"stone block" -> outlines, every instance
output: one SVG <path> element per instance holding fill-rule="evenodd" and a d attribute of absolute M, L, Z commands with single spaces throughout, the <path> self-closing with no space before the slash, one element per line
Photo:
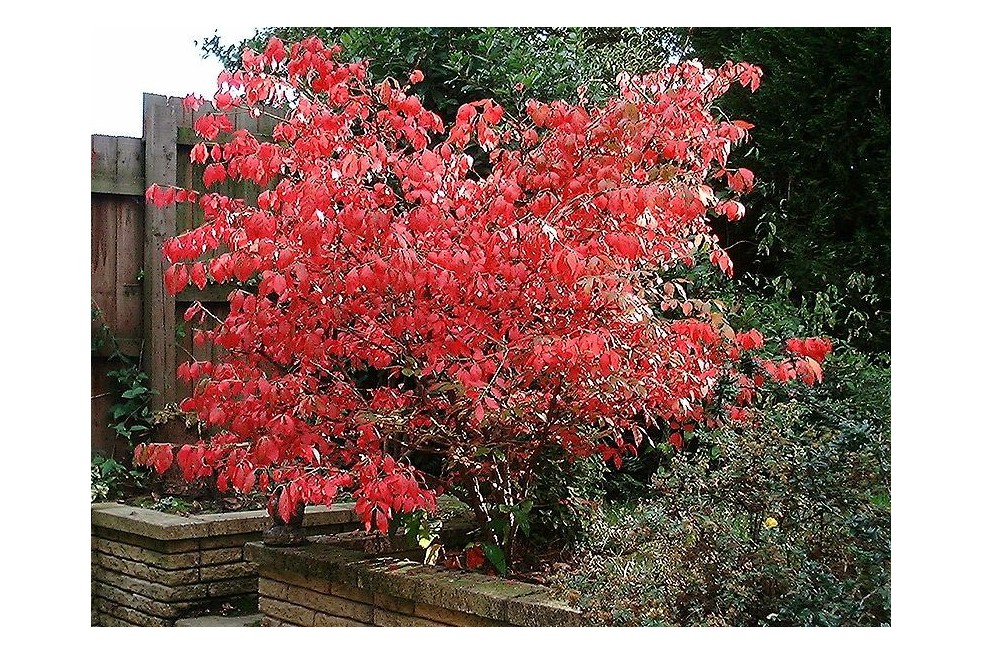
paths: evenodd
<path fill-rule="evenodd" d="M 150 565 L 167 570 L 193 568 L 200 564 L 201 554 L 197 551 L 168 553 L 141 546 L 99 537 L 92 537 L 92 549 L 97 552 Z"/>
<path fill-rule="evenodd" d="M 265 578 L 260 578 L 260 598 L 270 598 L 277 601 L 286 602 L 329 615 L 351 619 L 364 623 L 372 623 L 372 605 L 336 596 L 321 593 L 313 590 L 276 581 Z"/>
<path fill-rule="evenodd" d="M 432 620 L 446 625 L 464 627 L 489 627 L 508 626 L 506 622 L 498 621 L 448 608 L 421 602 L 416 602 L 415 614 L 420 617 Z"/>
<path fill-rule="evenodd" d="M 258 592 L 261 597 L 267 597 L 284 601 L 289 601 L 289 590 L 292 586 L 279 581 L 264 577 L 260 577 L 258 584 Z"/>
<path fill-rule="evenodd" d="M 204 583 L 198 583 L 187 585 L 170 586 L 129 576 L 110 570 L 101 568 L 96 576 L 96 580 L 104 582 L 118 588 L 145 596 L 152 599 L 164 602 L 192 601 L 208 597 L 208 585 Z"/>
<path fill-rule="evenodd" d="M 257 568 L 255 564 L 250 562 L 234 562 L 236 563 L 222 564 L 211 566 L 202 566 L 199 570 L 199 577 L 202 582 L 212 582 L 244 577 L 252 577 L 257 575 Z"/>
<path fill-rule="evenodd" d="M 101 598 L 120 606 L 125 606 L 146 614 L 172 620 L 185 615 L 190 610 L 202 603 L 182 602 L 169 603 L 156 600 L 128 591 L 117 588 L 102 582 L 92 582 L 92 595 L 96 598 Z"/>
<path fill-rule="evenodd" d="M 368 604 L 372 604 L 374 595 L 372 591 L 353 586 L 347 585 L 337 582 L 332 582 L 330 586 L 332 595 L 362 603 Z"/>
<path fill-rule="evenodd" d="M 285 584 L 307 588 L 325 594 L 332 594 L 332 586 L 331 582 L 320 578 L 312 577 L 289 571 L 281 570 L 268 570 L 266 576 L 260 579 L 261 586 L 263 580 L 268 580 L 280 582 Z M 353 600 L 361 600 L 358 597 Z"/>
<path fill-rule="evenodd" d="M 336 596 L 328 596 L 300 588 L 294 588 L 291 592 L 291 598 L 313 605 L 317 605 L 315 609 L 326 614 L 351 619 L 365 623 L 372 623 L 372 605 Z"/>
<path fill-rule="evenodd" d="M 411 615 L 415 614 L 415 602 L 413 601 L 382 593 L 374 592 L 374 605 L 378 608 L 402 614 Z"/>
<path fill-rule="evenodd" d="M 200 549 L 200 540 L 195 538 L 168 540 L 162 540 L 148 537 L 138 534 L 96 526 L 92 526 L 92 535 L 103 539 L 132 545 L 162 553 L 174 553 L 193 552 Z"/>
<path fill-rule="evenodd" d="M 134 626 L 159 627 L 172 625 L 172 621 L 143 613 L 126 606 L 117 604 L 102 598 L 95 598 L 93 602 L 101 613 L 107 614 Z"/>
<path fill-rule="evenodd" d="M 121 558 L 98 551 L 97 560 L 99 565 L 104 568 L 127 576 L 171 586 L 181 585 L 194 583 L 199 581 L 199 572 L 197 568 L 183 569 L 164 569 L 141 562 Z"/>
<path fill-rule="evenodd" d="M 537 627 L 570 627 L 582 625 L 582 618 L 580 612 L 545 591 L 539 593 L 509 600 L 507 618 L 509 623 L 520 626 Z"/>
<path fill-rule="evenodd" d="M 259 609 L 262 614 L 286 623 L 301 626 L 308 626 L 313 625 L 315 612 L 311 609 L 295 605 L 290 603 L 261 596 L 259 600 Z"/>
<path fill-rule="evenodd" d="M 203 551 L 232 548 L 242 548 L 245 543 L 261 538 L 261 532 L 251 532 L 249 533 L 242 533 L 203 537 L 198 540 L 199 548 Z"/>
<path fill-rule="evenodd" d="M 110 507 L 102 507 L 92 510 L 91 515 L 92 526 L 100 527 L 165 541 L 203 537 L 208 535 L 207 521 L 195 516 L 184 517 L 148 509 L 121 505 Z"/>
<path fill-rule="evenodd" d="M 245 561 L 242 545 L 228 548 L 218 548 L 207 550 L 203 550 L 199 553 L 200 565 L 205 566 Z"/>
<path fill-rule="evenodd" d="M 376 607 L 374 613 L 373 620 L 373 624 L 377 626 L 396 627 L 447 627 L 446 625 L 420 617 L 402 614 L 389 611 Z"/>
<path fill-rule="evenodd" d="M 107 613 L 99 612 L 98 615 L 98 626 L 103 627 L 133 627 L 133 624 Z"/>
<path fill-rule="evenodd" d="M 317 612 L 315 615 L 313 625 L 316 627 L 366 627 L 371 625 L 357 621 L 352 619 L 334 616 Z"/>

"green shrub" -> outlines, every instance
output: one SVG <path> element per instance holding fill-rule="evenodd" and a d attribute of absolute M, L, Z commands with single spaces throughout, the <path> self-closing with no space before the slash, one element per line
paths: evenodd
<path fill-rule="evenodd" d="M 570 462 L 558 451 L 544 453 L 537 468 L 538 474 L 531 496 L 533 502 L 529 518 L 530 532 L 535 538 L 533 546 L 540 548 L 557 545 L 561 546 L 576 543 L 585 528 L 585 522 L 593 506 L 604 497 L 604 476 L 608 466 L 597 456 L 577 459 Z"/>
<path fill-rule="evenodd" d="M 91 461 L 91 503 L 117 500 L 123 498 L 137 490 L 146 488 L 148 475 L 145 471 L 131 470 L 121 463 L 110 457 L 108 458 L 101 455 L 93 455 Z"/>
<path fill-rule="evenodd" d="M 674 458 L 667 472 L 653 477 L 649 499 L 601 507 L 588 521 L 574 567 L 557 577 L 555 586 L 584 608 L 588 620 L 601 625 L 874 626 L 890 623 L 890 520 L 889 371 L 856 352 L 846 349 L 827 360 L 828 384 L 799 389 L 772 400 L 741 427 L 699 436 L 703 440 L 699 451 Z"/>

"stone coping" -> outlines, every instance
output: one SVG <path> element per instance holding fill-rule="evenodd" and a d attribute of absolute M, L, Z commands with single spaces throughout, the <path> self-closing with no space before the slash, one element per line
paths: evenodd
<path fill-rule="evenodd" d="M 582 624 L 580 612 L 552 596 L 547 587 L 471 572 L 424 565 L 411 560 L 379 556 L 343 548 L 325 538 L 312 537 L 307 545 L 276 549 L 254 541 L 245 545 L 245 558 L 259 565 L 261 579 L 267 570 L 272 576 L 278 571 L 405 599 L 417 603 L 439 606 L 518 626 L 574 626 Z"/>
<path fill-rule="evenodd" d="M 116 503 L 102 503 L 91 505 L 91 516 L 92 526 L 130 533 L 157 540 L 168 541 L 247 533 L 260 533 L 269 526 L 270 520 L 266 510 L 259 510 L 183 516 Z M 320 506 L 308 506 L 305 511 L 304 527 L 312 527 L 359 522 L 353 511 L 354 503 L 337 503 L 330 507 Z"/>

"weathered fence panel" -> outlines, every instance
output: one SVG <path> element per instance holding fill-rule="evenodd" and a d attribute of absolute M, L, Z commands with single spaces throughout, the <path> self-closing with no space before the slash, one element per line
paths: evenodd
<path fill-rule="evenodd" d="M 187 359 L 210 359 L 215 353 L 211 347 L 197 348 L 192 343 L 192 331 L 181 319 L 189 304 L 200 300 L 212 314 L 222 318 L 227 311 L 227 297 L 233 286 L 190 287 L 174 298 L 165 292 L 163 281 L 165 266 L 161 251 L 165 240 L 202 222 L 200 208 L 185 204 L 161 208 L 145 203 L 145 190 L 150 184 L 177 185 L 205 192 L 201 179 L 202 167 L 190 163 L 189 151 L 198 140 L 193 130 L 194 119 L 213 109 L 208 103 L 193 112 L 185 110 L 180 99 L 145 93 L 144 98 L 144 138 L 92 135 L 91 194 L 91 290 L 93 309 L 93 337 L 106 324 L 123 354 L 139 359 L 154 392 L 152 409 L 161 409 L 188 395 L 192 389 L 175 378 L 178 364 Z M 126 445 L 115 441 L 108 428 L 109 411 L 116 398 L 105 374 L 116 365 L 107 359 L 113 348 L 104 347 L 92 353 L 92 450 L 107 453 Z M 245 114 L 233 117 L 236 129 L 247 129 L 261 138 L 270 136 L 276 119 L 267 116 L 255 117 Z M 230 180 L 210 190 L 254 201 L 260 190 L 249 184 Z M 157 437 L 168 440 L 197 439 L 180 426 L 168 425 Z"/>

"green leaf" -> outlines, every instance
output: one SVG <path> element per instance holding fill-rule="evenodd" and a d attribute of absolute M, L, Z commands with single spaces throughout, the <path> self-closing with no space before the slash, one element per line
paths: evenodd
<path fill-rule="evenodd" d="M 488 526 L 493 531 L 496 536 L 502 540 L 506 538 L 506 534 L 508 527 L 507 521 L 503 517 L 498 517 L 489 522 Z"/>
<path fill-rule="evenodd" d="M 149 390 L 143 386 L 140 386 L 129 389 L 121 394 L 123 398 L 132 399 L 147 392 Z"/>
<path fill-rule="evenodd" d="M 505 556 L 503 550 L 495 544 L 483 543 L 481 545 L 483 552 L 487 558 L 501 575 L 506 575 L 507 567 L 505 560 Z"/>

